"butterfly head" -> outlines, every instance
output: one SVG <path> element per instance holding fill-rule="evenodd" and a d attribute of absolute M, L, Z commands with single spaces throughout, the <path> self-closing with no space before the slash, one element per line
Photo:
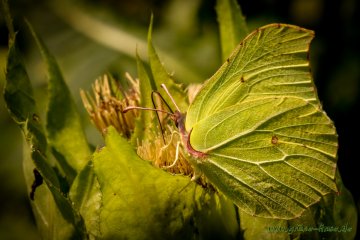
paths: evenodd
<path fill-rule="evenodd" d="M 184 126 L 186 116 L 185 114 L 180 112 L 181 111 L 176 110 L 172 115 L 171 113 L 171 118 L 174 122 L 177 128 Z"/>

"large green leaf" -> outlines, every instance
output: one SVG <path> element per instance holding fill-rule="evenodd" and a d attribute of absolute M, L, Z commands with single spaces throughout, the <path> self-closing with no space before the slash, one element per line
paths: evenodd
<path fill-rule="evenodd" d="M 153 91 L 157 91 L 161 93 L 166 102 L 170 104 L 171 101 L 169 97 L 163 90 L 160 85 L 163 84 L 169 89 L 175 100 L 181 107 L 187 107 L 187 102 L 184 97 L 185 93 L 180 86 L 176 84 L 172 78 L 168 73 L 161 62 L 155 49 L 152 43 L 152 31 L 153 19 L 152 17 L 148 32 L 148 51 L 150 66 L 152 77 L 149 76 L 142 61 L 137 53 L 137 56 L 136 54 L 138 75 L 140 80 L 140 93 L 141 99 L 140 103 L 142 107 L 154 108 L 151 96 Z M 146 111 L 140 111 L 140 117 L 137 121 L 134 133 L 132 136 L 132 142 L 136 143 L 140 140 L 148 141 L 152 139 L 161 132 L 160 125 L 156 118 L 154 112 Z M 156 100 L 159 96 L 155 96 L 155 103 L 159 104 Z M 164 103 L 159 103 L 164 107 Z M 164 110 L 168 111 L 170 110 L 165 108 Z"/>
<path fill-rule="evenodd" d="M 15 122 L 19 125 L 23 132 L 30 149 L 26 152 L 31 156 L 34 165 L 25 164 L 24 170 L 26 175 L 33 174 L 34 167 L 40 173 L 46 185 L 38 187 L 40 192 L 36 192 L 37 188 L 33 189 L 35 196 L 33 203 L 33 208 L 40 228 L 42 228 L 44 236 L 54 236 L 55 233 L 52 227 L 60 222 L 65 222 L 67 223 L 63 230 L 64 234 L 78 237 L 83 234 L 82 222 L 80 217 L 72 208 L 71 203 L 61 190 L 58 177 L 46 157 L 47 149 L 47 144 L 40 118 L 37 112 L 31 84 L 24 65 L 22 61 L 22 57 L 17 48 L 15 34 L 9 40 L 9 51 L 6 72 L 6 85 L 4 91 L 4 95 L 7 106 Z M 34 179 L 34 175 L 33 178 L 27 177 L 27 185 L 31 186 Z M 48 202 L 51 204 L 44 204 Z"/>
<path fill-rule="evenodd" d="M 46 161 L 43 157 L 46 153 L 47 144 L 42 125 L 41 126 L 39 115 L 37 112 L 31 84 L 24 65 L 22 61 L 22 57 L 17 48 L 16 40 L 15 36 L 9 39 L 9 50 L 6 71 L 6 84 L 4 90 L 4 96 L 7 107 L 14 121 L 19 125 L 23 132 L 26 140 L 32 149 L 31 153 L 36 167 L 49 185 L 55 187 L 59 187 L 59 182 L 56 174 L 51 167 L 49 162 Z"/>
<path fill-rule="evenodd" d="M 191 239 L 212 234 L 220 239 L 232 236 L 233 239 L 238 232 L 239 227 L 236 220 L 236 215 L 232 202 L 220 197 L 213 193 L 208 193 L 184 176 L 174 176 L 152 166 L 147 162 L 139 158 L 133 150 L 132 146 L 116 132 L 113 128 L 109 128 L 106 138 L 106 146 L 94 154 L 94 171 L 99 181 L 102 194 L 102 205 L 100 215 L 100 232 L 105 239 Z"/>
<path fill-rule="evenodd" d="M 224 62 L 241 40 L 242 40 L 248 35 L 248 31 L 246 23 L 245 18 L 242 14 L 241 9 L 237 2 L 234 0 L 217 0 L 216 3 L 216 7 L 215 7 L 217 15 L 219 26 L 221 44 L 222 54 L 222 59 Z"/>
<path fill-rule="evenodd" d="M 228 197 L 242 210 L 252 215 L 270 218 L 291 219 L 300 216 L 307 208 L 320 200 L 322 196 L 336 190 L 335 178 L 338 143 L 336 131 L 332 122 L 321 108 L 308 67 L 307 53 L 313 32 L 290 25 L 273 24 L 263 27 L 253 32 L 238 46 L 230 57 L 215 75 L 204 85 L 188 110 L 186 128 L 191 131 L 190 144 L 196 150 L 206 154 L 203 160 L 193 162 L 215 186 Z"/>
<path fill-rule="evenodd" d="M 184 99 L 185 93 L 178 84 L 175 83 L 172 77 L 166 70 L 160 60 L 158 54 L 157 54 L 152 42 L 152 31 L 153 19 L 152 17 L 148 32 L 148 49 L 149 61 L 152 74 L 154 79 L 155 85 L 155 89 L 162 93 L 163 96 L 169 105 L 172 102 L 165 92 L 161 89 L 160 85 L 165 84 L 175 101 L 178 105 L 180 109 L 186 109 L 188 105 L 185 97 Z"/>
<path fill-rule="evenodd" d="M 145 141 L 153 139 L 159 131 L 157 131 L 158 122 L 157 122 L 153 111 L 140 111 L 140 117 L 136 121 L 134 132 L 132 136 L 132 142 L 136 144 L 140 139 Z M 136 55 L 137 61 L 137 69 L 139 81 L 140 95 L 140 106 L 148 108 L 153 108 L 151 97 L 151 93 L 155 88 L 154 83 L 149 76 L 147 72 L 143 63 L 138 54 Z"/>
<path fill-rule="evenodd" d="M 83 130 L 81 120 L 70 92 L 65 83 L 58 65 L 54 57 L 50 53 L 43 42 L 38 36 L 29 23 L 28 26 L 39 48 L 43 58 L 47 66 L 49 82 L 49 100 L 47 118 L 47 126 L 46 124 L 48 139 L 54 155 L 57 159 L 60 165 L 66 173 L 66 176 L 71 184 L 77 172 L 78 172 L 85 166 L 89 159 L 91 153 Z"/>

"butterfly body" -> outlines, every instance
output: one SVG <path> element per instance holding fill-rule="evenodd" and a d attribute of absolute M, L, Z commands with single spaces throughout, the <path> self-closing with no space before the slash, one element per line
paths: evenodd
<path fill-rule="evenodd" d="M 193 157 L 197 159 L 203 159 L 206 157 L 206 153 L 193 149 L 189 141 L 189 137 L 191 133 L 192 132 L 188 133 L 185 128 L 185 114 L 182 113 L 178 111 L 175 111 L 173 115 L 174 120 L 181 136 L 181 139 L 184 146 L 186 146 L 187 153 Z"/>

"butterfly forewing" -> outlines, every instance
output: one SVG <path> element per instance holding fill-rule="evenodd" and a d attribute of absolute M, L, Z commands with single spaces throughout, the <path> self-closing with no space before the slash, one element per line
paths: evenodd
<path fill-rule="evenodd" d="M 318 102 L 309 70 L 308 52 L 310 42 L 314 35 L 312 31 L 290 25 L 280 24 L 271 24 L 258 29 L 245 38 L 237 47 L 232 54 L 213 77 L 208 80 L 195 98 L 188 111 L 187 116 L 186 127 L 188 132 L 196 122 L 227 107 L 243 101 L 247 99 L 254 99 L 265 96 L 296 96 L 311 101 Z"/>

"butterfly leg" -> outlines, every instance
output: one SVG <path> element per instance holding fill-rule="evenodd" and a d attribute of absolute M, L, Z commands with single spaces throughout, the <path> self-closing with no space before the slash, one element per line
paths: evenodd
<path fill-rule="evenodd" d="M 172 164 L 168 166 L 164 166 L 161 168 L 166 169 L 167 169 L 171 168 L 175 166 L 179 158 L 179 151 L 180 145 L 180 141 L 178 141 L 176 146 L 176 150 L 175 159 Z"/>
<path fill-rule="evenodd" d="M 161 146 L 160 154 L 163 154 L 161 153 L 171 145 L 175 134 L 179 135 L 179 132 L 175 131 L 173 131 L 171 135 L 170 141 L 168 143 L 162 147 Z"/>
<path fill-rule="evenodd" d="M 195 182 L 199 179 L 200 179 L 201 174 L 198 174 L 195 170 L 193 177 L 192 175 L 191 181 L 187 183 L 184 187 L 180 189 L 178 193 L 180 193 L 184 190 L 193 182 Z"/>
<path fill-rule="evenodd" d="M 197 171 L 196 170 L 195 168 L 194 174 L 191 179 L 191 181 L 197 182 L 196 181 L 201 177 L 201 173 Z"/>

